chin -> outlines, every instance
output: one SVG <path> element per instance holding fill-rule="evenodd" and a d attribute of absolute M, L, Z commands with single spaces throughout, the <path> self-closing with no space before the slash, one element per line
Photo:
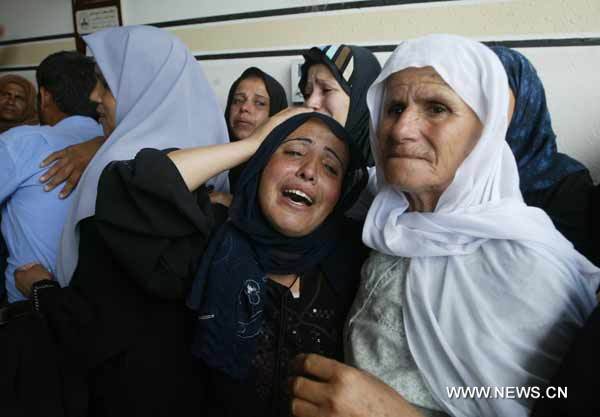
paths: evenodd
<path fill-rule="evenodd" d="M 240 131 L 234 130 L 233 133 L 236 139 L 239 140 L 243 140 L 249 137 L 254 132 L 245 130 Z"/>
<path fill-rule="evenodd" d="M 287 237 L 297 238 L 305 236 L 312 232 L 312 229 L 302 224 L 298 224 L 294 219 L 286 218 L 281 221 L 277 221 L 274 219 L 271 220 L 272 225 L 278 232 Z"/>

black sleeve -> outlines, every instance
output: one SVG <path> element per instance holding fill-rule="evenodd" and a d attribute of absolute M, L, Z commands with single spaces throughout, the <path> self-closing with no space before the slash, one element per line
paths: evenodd
<path fill-rule="evenodd" d="M 117 262 L 127 271 L 127 275 L 146 291 L 163 298 L 174 299 L 183 297 L 190 284 L 214 224 L 214 218 L 208 195 L 204 186 L 195 192 L 189 192 L 176 167 L 167 156 L 167 151 L 144 149 L 137 154 L 134 160 L 113 162 L 104 169 L 99 181 L 95 220 L 100 234 Z"/>
<path fill-rule="evenodd" d="M 552 393 L 556 398 L 541 397 L 535 405 L 532 415 L 534 417 L 594 417 L 600 415 L 600 404 L 597 399 L 598 393 L 598 386 L 596 382 L 600 369 L 600 360 L 598 356 L 600 349 L 600 307 L 596 307 L 583 327 L 578 333 L 557 372 L 551 380 L 550 385 L 555 388 L 568 389 L 567 397 L 559 396 L 557 390 Z"/>

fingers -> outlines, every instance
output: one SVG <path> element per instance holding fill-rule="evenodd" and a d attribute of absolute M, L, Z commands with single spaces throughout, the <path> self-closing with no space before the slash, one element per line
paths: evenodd
<path fill-rule="evenodd" d="M 300 376 L 290 379 L 290 390 L 293 398 L 305 401 L 314 404 L 326 404 L 331 395 L 329 387 L 326 383 L 318 382 L 305 377 Z"/>
<path fill-rule="evenodd" d="M 71 164 L 66 164 L 55 172 L 48 180 L 44 187 L 44 191 L 51 191 L 66 180 L 71 176 L 74 170 L 74 166 Z"/>
<path fill-rule="evenodd" d="M 65 149 L 58 151 L 56 151 L 52 153 L 41 162 L 40 167 L 43 167 L 42 168 L 47 166 L 51 163 L 59 159 L 65 158 L 67 154 L 66 151 L 66 147 Z"/>
<path fill-rule="evenodd" d="M 341 364 L 334 360 L 315 354 L 298 354 L 293 360 L 291 364 L 293 374 L 308 376 L 323 381 L 330 381 L 334 376 Z"/>
<path fill-rule="evenodd" d="M 318 406 L 307 401 L 300 399 L 294 398 L 291 402 L 291 408 L 290 412 L 293 417 L 320 417 L 321 415 L 320 410 Z"/>
<path fill-rule="evenodd" d="M 71 174 L 67 180 L 65 185 L 59 194 L 59 198 L 63 199 L 67 197 L 73 190 L 77 185 L 81 177 L 82 173 L 81 171 L 77 170 L 74 169 Z"/>

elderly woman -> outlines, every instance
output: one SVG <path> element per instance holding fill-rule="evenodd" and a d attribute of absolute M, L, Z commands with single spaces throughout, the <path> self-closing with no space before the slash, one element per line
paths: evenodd
<path fill-rule="evenodd" d="M 515 159 L 505 140 L 508 123 L 509 91 L 505 70 L 491 50 L 479 43 L 455 36 L 434 35 L 402 43 L 392 55 L 367 95 L 373 129 L 371 140 L 377 167 L 379 191 L 367 216 L 362 239 L 374 250 L 363 269 L 363 278 L 346 326 L 346 362 L 371 374 L 314 355 L 304 356 L 297 359 L 296 370 L 302 375 L 293 382 L 293 415 L 392 415 L 528 416 L 534 398 L 506 393 L 474 398 L 452 396 L 452 389 L 471 387 L 515 387 L 544 390 L 574 335 L 597 303 L 593 292 L 600 279 L 600 272 L 556 230 L 544 212 L 523 203 Z M 363 394 L 354 399 L 353 391 Z"/>
<path fill-rule="evenodd" d="M 304 56 L 305 61 L 301 68 L 301 78 L 299 84 L 299 88 L 305 99 L 305 106 L 309 107 L 316 111 L 329 115 L 345 127 L 360 145 L 363 158 L 369 166 L 373 165 L 369 142 L 369 117 L 366 99 L 367 91 L 369 87 L 381 71 L 381 67 L 375 56 L 366 48 L 343 44 L 311 48 Z"/>
<path fill-rule="evenodd" d="M 589 171 L 578 161 L 557 151 L 556 136 L 552 128 L 551 117 L 547 105 L 544 87 L 531 62 L 519 52 L 508 48 L 497 46 L 491 48 L 500 59 L 506 71 L 514 103 L 514 111 L 508 129 L 506 139 L 515 156 L 520 178 L 520 188 L 526 203 L 544 210 L 552 220 L 556 228 L 583 254 L 596 264 L 600 262 L 594 246 L 591 224 L 591 194 L 594 186 Z"/>
<path fill-rule="evenodd" d="M 38 120 L 36 106 L 36 91 L 34 86 L 30 81 L 20 76 L 11 74 L 0 77 L 0 134 L 7 130 L 20 125 L 33 125 L 38 124 Z"/>

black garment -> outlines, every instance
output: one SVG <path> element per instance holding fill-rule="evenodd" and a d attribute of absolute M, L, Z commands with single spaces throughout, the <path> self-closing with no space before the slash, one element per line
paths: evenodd
<path fill-rule="evenodd" d="M 208 398 L 214 398 L 211 408 L 211 416 L 289 416 L 290 396 L 287 387 L 290 361 L 299 353 L 315 353 L 341 361 L 343 360 L 343 343 L 342 332 L 346 316 L 354 295 L 354 291 L 339 293 L 320 271 L 300 277 L 300 298 L 294 298 L 288 288 L 270 280 L 267 285 L 267 298 L 265 302 L 265 318 L 263 327 L 257 342 L 257 349 L 253 359 L 250 376 L 242 382 L 236 380 L 218 371 L 211 371 Z M 360 268 L 360 263 L 364 258 L 364 254 L 356 253 L 355 267 Z"/>
<path fill-rule="evenodd" d="M 230 109 L 234 96 L 236 90 L 240 82 L 249 78 L 259 78 L 264 82 L 269 98 L 270 107 L 269 108 L 269 117 L 288 107 L 287 97 L 284 88 L 278 81 L 268 74 L 256 67 L 248 67 L 231 86 L 228 95 L 225 113 L 225 119 L 229 135 L 230 141 L 234 142 L 238 140 L 233 134 L 229 121 L 230 117 Z M 230 191 L 234 193 L 237 182 L 246 164 L 242 164 L 229 171 Z"/>
<path fill-rule="evenodd" d="M 550 386 L 557 388 L 567 387 L 567 398 L 548 398 L 540 399 L 535 405 L 532 417 L 595 417 L 600 416 L 600 401 L 598 397 L 600 386 L 597 381 L 600 370 L 600 362 L 598 354 L 600 350 L 600 307 L 597 307 L 588 319 L 584 327 L 580 329 L 561 365 L 557 373 L 551 381 Z"/>
<path fill-rule="evenodd" d="M 213 226 L 210 204 L 204 188 L 195 194 L 189 193 L 177 171 L 168 158 L 155 151 L 142 151 L 136 162 L 125 162 L 108 165 L 100 178 L 96 215 L 81 222 L 79 263 L 69 287 L 39 290 L 40 309 L 51 336 L 43 350 L 57 351 L 61 358 L 57 379 L 62 380 L 62 403 L 78 405 L 65 416 L 161 416 L 202 415 L 203 404 L 201 379 L 194 373 L 192 357 L 189 351 L 189 312 L 185 307 L 183 298 L 188 288 Z M 35 343 L 36 332 L 34 328 L 31 335 L 23 334 L 17 342 L 29 346 Z M 36 378 L 36 370 L 24 369 L 19 377 Z M 179 209 L 177 217 L 169 214 Z M 193 207 L 192 211 L 185 212 L 185 207 Z M 162 169 L 165 164 L 170 165 L 166 171 Z"/>
<path fill-rule="evenodd" d="M 345 127 L 356 142 L 361 152 L 363 161 L 369 166 L 373 166 L 374 162 L 371 152 L 369 132 L 369 112 L 366 99 L 368 90 L 381 71 L 381 65 L 372 52 L 366 48 L 357 46 L 343 45 L 328 45 L 321 48 L 317 47 L 312 48 L 304 54 L 305 61 L 301 68 L 301 78 L 299 82 L 299 89 L 306 95 L 306 86 L 309 68 L 315 64 L 325 64 L 350 98 L 350 104 Z M 327 54 L 333 48 L 337 48 L 331 59 Z M 352 71 L 347 70 L 350 65 L 354 66 Z"/>
<path fill-rule="evenodd" d="M 524 200 L 529 205 L 541 208 L 548 214 L 555 226 L 575 247 L 581 253 L 596 265 L 600 267 L 600 254 L 594 241 L 597 235 L 592 228 L 592 224 L 596 216 L 592 208 L 592 198 L 594 186 L 588 170 L 582 170 L 570 174 L 554 185 L 543 190 L 524 194 Z"/>

